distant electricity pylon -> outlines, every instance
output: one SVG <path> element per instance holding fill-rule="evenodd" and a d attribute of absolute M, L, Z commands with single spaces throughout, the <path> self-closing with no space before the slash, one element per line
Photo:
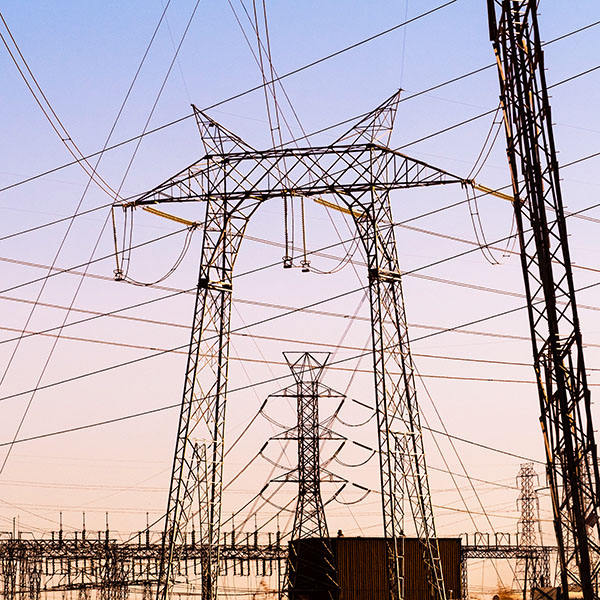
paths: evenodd
<path fill-rule="evenodd" d="M 295 383 L 270 396 L 296 399 L 297 425 L 278 435 L 273 439 L 297 441 L 297 468 L 275 479 L 275 481 L 297 483 L 298 493 L 284 587 L 290 600 L 305 598 L 338 598 L 338 585 L 335 558 L 332 549 L 321 492 L 321 483 L 324 479 L 330 482 L 344 482 L 332 474 L 322 469 L 320 455 L 320 442 L 326 440 L 345 440 L 319 422 L 319 400 L 326 398 L 343 398 L 343 395 L 322 384 L 320 380 L 330 355 L 323 352 L 285 352 L 284 356 L 293 374 Z M 310 546 L 301 542 L 310 538 Z"/>
<path fill-rule="evenodd" d="M 538 495 L 534 484 L 539 485 L 539 480 L 533 463 L 523 463 L 517 476 L 517 484 L 520 489 L 517 505 L 521 514 L 518 524 L 518 546 L 528 551 L 542 544 L 542 537 Z M 544 587 L 549 585 L 549 567 L 548 554 L 516 559 L 515 582 L 519 588 L 525 591 L 531 590 L 536 587 Z"/>

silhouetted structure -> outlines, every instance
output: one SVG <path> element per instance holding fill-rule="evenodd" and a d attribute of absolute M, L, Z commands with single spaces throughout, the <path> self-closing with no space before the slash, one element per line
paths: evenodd
<path fill-rule="evenodd" d="M 496 54 L 507 143 L 507 154 L 511 172 L 514 211 L 518 232 L 541 414 L 548 479 L 553 507 L 554 526 L 559 552 L 562 596 L 568 600 L 570 587 L 581 587 L 585 600 L 597 599 L 600 568 L 599 476 L 597 451 L 591 414 L 590 390 L 588 386 L 561 190 L 560 179 L 537 15 L 538 0 L 488 0 L 490 35 Z M 500 6 L 500 15 L 496 16 L 496 5 Z"/>

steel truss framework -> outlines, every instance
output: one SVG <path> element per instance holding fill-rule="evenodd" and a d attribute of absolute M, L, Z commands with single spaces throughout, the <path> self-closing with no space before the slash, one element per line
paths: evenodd
<path fill-rule="evenodd" d="M 109 531 L 99 532 L 97 536 L 81 531 L 68 538 L 58 532 L 50 538 L 14 538 L 0 540 L 0 591 L 4 599 L 28 598 L 38 600 L 46 596 L 55 597 L 56 593 L 76 593 L 78 599 L 123 600 L 135 594 L 149 600 L 157 585 L 163 547 L 156 534 L 146 531 L 129 537 L 129 542 L 120 542 L 110 537 Z M 288 557 L 289 546 L 281 541 L 280 534 L 255 532 L 239 534 L 236 542 L 234 531 L 224 535 L 218 551 L 222 570 L 227 574 L 246 578 L 253 574 L 258 577 L 279 576 Z M 556 547 L 540 546 L 524 547 L 511 543 L 509 534 L 492 536 L 480 533 L 469 543 L 461 546 L 461 567 L 463 575 L 462 598 L 468 598 L 466 568 L 468 559 L 526 559 L 548 565 Z M 192 530 L 182 547 L 177 549 L 183 580 L 192 584 L 199 578 L 208 548 L 198 542 L 196 531 Z"/>
<path fill-rule="evenodd" d="M 517 477 L 517 483 L 521 489 L 517 502 L 521 515 L 518 524 L 518 531 L 519 545 L 523 548 L 538 547 L 538 532 L 541 536 L 539 509 L 539 499 L 534 483 L 540 484 L 533 463 L 523 463 Z M 528 557 L 522 557 L 517 560 L 515 571 L 515 582 L 524 590 L 530 590 L 536 587 L 547 587 L 549 583 L 549 565 L 541 561 L 533 560 Z"/>
<path fill-rule="evenodd" d="M 515 213 L 518 230 L 541 412 L 541 422 L 545 443 L 548 478 L 553 506 L 554 526 L 559 552 L 563 598 L 568 598 L 570 585 L 581 586 L 585 600 L 598 598 L 598 578 L 600 567 L 599 477 L 597 454 L 590 408 L 590 393 L 587 382 L 560 183 L 536 9 L 537 0 L 488 0 L 490 33 L 497 59 L 507 142 L 507 153 L 512 177 Z M 500 16 L 496 17 L 496 5 L 500 5 Z"/>
<path fill-rule="evenodd" d="M 501 543 L 494 542 L 490 543 L 488 538 L 488 543 L 461 546 L 462 600 L 468 600 L 468 576 L 467 563 L 468 559 L 503 559 L 516 560 L 516 566 L 521 563 L 537 565 L 537 575 L 541 575 L 540 580 L 527 589 L 531 592 L 536 587 L 542 587 L 542 579 L 547 586 L 550 579 L 550 555 L 557 550 L 556 547 L 542 546 L 531 546 L 525 547 L 519 544 Z"/>
<path fill-rule="evenodd" d="M 307 560 L 305 553 L 314 553 L 315 545 L 305 550 L 293 541 L 310 538 L 321 540 L 321 549 L 318 559 L 321 565 L 323 589 L 318 591 L 318 597 L 338 598 L 338 582 L 336 564 L 330 539 L 321 492 L 321 483 L 323 479 L 329 482 L 344 482 L 321 467 L 320 444 L 323 440 L 344 440 L 340 436 L 319 422 L 319 402 L 323 399 L 342 399 L 343 395 L 322 384 L 321 378 L 331 353 L 325 352 L 285 352 L 284 356 L 296 382 L 273 395 L 269 398 L 292 398 L 296 400 L 297 426 L 277 435 L 274 440 L 296 440 L 298 461 L 297 468 L 276 478 L 273 482 L 292 482 L 298 485 L 297 502 L 290 542 L 283 588 L 291 600 L 313 597 L 315 582 L 298 572 L 300 561 L 313 563 L 317 558 L 311 555 Z"/>
<path fill-rule="evenodd" d="M 100 600 L 123 600 L 135 592 L 149 599 L 156 588 L 163 549 L 163 543 L 147 532 L 134 536 L 127 542 L 120 542 L 110 537 L 108 532 L 99 532 L 97 537 L 83 531 L 67 539 L 60 533 L 50 539 L 21 538 L 0 540 L 0 593 L 3 599 L 28 598 L 35 600 L 47 594 L 54 598 L 57 592 L 77 592 L 80 600 L 94 596 Z M 280 535 L 254 533 L 245 537 L 244 543 L 236 543 L 233 539 L 221 544 L 218 549 L 222 568 L 234 575 L 249 576 L 253 563 L 255 574 L 260 577 L 280 573 L 287 556 L 287 545 L 282 545 Z M 194 529 L 177 552 L 181 562 L 181 574 L 185 582 L 194 583 L 200 578 L 202 591 L 205 585 L 203 568 L 210 548 L 200 542 Z"/>
<path fill-rule="evenodd" d="M 198 201 L 205 209 L 202 252 L 191 338 L 165 526 L 165 549 L 159 577 L 158 600 L 166 600 L 178 574 L 179 551 L 190 521 L 193 490 L 191 437 L 210 440 L 208 459 L 210 515 L 206 525 L 205 541 L 213 550 L 208 598 L 216 598 L 226 398 L 233 268 L 248 221 L 263 202 L 272 198 L 299 196 L 319 199 L 326 194 L 351 214 L 367 254 L 374 376 L 382 494 L 383 534 L 389 542 L 391 597 L 399 598 L 399 540 L 403 535 L 400 516 L 402 504 L 393 477 L 392 431 L 411 432 L 409 469 L 403 488 L 423 546 L 435 598 L 446 599 L 435 532 L 409 340 L 389 196 L 391 190 L 463 182 L 458 177 L 387 148 L 400 93 L 395 94 L 331 146 L 256 150 L 200 111 L 194 110 L 207 155 L 129 205 L 136 206 Z"/>

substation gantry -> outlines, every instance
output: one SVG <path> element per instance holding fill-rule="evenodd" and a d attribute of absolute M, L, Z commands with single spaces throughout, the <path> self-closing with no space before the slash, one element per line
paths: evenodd
<path fill-rule="evenodd" d="M 192 436 L 210 440 L 207 450 L 208 516 L 201 524 L 199 535 L 203 544 L 213 549 L 205 566 L 206 600 L 216 599 L 219 568 L 219 542 L 233 270 L 247 224 L 262 203 L 275 198 L 306 197 L 328 204 L 326 195 L 352 217 L 367 256 L 377 430 L 381 478 L 383 534 L 388 544 L 390 590 L 392 599 L 401 599 L 402 550 L 404 497 L 410 509 L 418 537 L 422 543 L 433 596 L 439 600 L 446 598 L 435 530 L 409 340 L 389 194 L 392 190 L 463 183 L 459 177 L 388 148 L 399 98 L 399 91 L 359 122 L 347 134 L 329 146 L 256 150 L 201 111 L 194 109 L 206 156 L 126 206 L 130 208 L 186 202 L 198 202 L 205 212 L 198 284 L 165 525 L 164 550 L 158 580 L 157 599 L 167 600 L 178 575 L 179 556 L 190 520 L 196 482 Z M 394 433 L 410 434 L 406 476 L 397 484 Z"/>
<path fill-rule="evenodd" d="M 585 600 L 598 598 L 598 577 L 600 570 L 600 531 L 599 512 L 600 498 L 597 450 L 592 422 L 590 392 L 587 381 L 560 182 L 537 14 L 537 0 L 488 0 L 490 34 L 497 60 L 501 99 L 507 143 L 507 155 L 512 178 L 513 204 L 519 238 L 522 270 L 524 278 L 547 466 L 546 471 L 552 499 L 554 527 L 560 564 L 562 597 L 568 600 L 570 587 L 581 588 Z"/>
<path fill-rule="evenodd" d="M 131 534 L 126 541 L 115 539 L 108 530 L 101 532 L 80 531 L 70 532 L 57 531 L 46 537 L 36 538 L 21 535 L 6 537 L 6 531 L 0 540 L 0 594 L 3 600 L 56 598 L 58 594 L 68 598 L 75 594 L 79 600 L 88 600 L 94 597 L 104 600 L 127 600 L 134 592 L 141 593 L 143 600 L 150 600 L 155 589 L 163 553 L 162 534 L 146 530 Z M 252 574 L 259 577 L 281 576 L 290 557 L 288 544 L 283 542 L 281 532 L 237 532 L 233 529 L 223 533 L 219 553 L 223 574 L 247 578 Z M 462 600 L 468 600 L 467 564 L 470 559 L 520 560 L 548 563 L 557 548 L 546 546 L 524 546 L 513 541 L 509 533 L 492 534 L 479 532 L 472 535 L 463 535 L 461 544 Z M 178 552 L 181 576 L 188 583 L 202 576 L 202 567 L 209 549 L 199 544 L 197 532 L 193 529 Z M 187 592 L 197 596 L 196 587 L 188 587 Z"/>

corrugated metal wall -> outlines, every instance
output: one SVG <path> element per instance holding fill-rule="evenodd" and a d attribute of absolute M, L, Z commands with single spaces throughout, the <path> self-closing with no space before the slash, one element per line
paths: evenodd
<path fill-rule="evenodd" d="M 423 554 L 424 547 L 416 538 L 405 538 L 405 559 L 404 563 L 405 573 L 405 599 L 410 600 L 430 600 L 427 582 L 427 577 Z M 440 538 L 438 540 L 445 584 L 448 598 L 461 598 L 460 557 L 461 559 L 460 539 Z"/>
<path fill-rule="evenodd" d="M 389 586 L 387 565 L 386 544 L 384 539 L 370 538 L 342 538 L 335 538 L 334 551 L 337 559 L 338 581 L 340 588 L 340 600 L 389 600 Z"/>
<path fill-rule="evenodd" d="M 289 596 L 290 600 L 333 600 L 337 597 L 335 556 L 332 554 L 334 541 L 326 538 L 308 538 L 292 542 L 289 547 L 289 567 L 290 591 Z"/>
<path fill-rule="evenodd" d="M 389 600 L 389 587 L 387 567 L 386 544 L 384 538 L 350 538 L 340 537 L 331 539 L 331 545 L 335 558 L 340 589 L 339 600 Z M 423 555 L 423 546 L 415 538 L 405 538 L 404 544 L 405 594 L 406 600 L 431 600 L 427 580 L 427 575 Z M 460 565 L 461 553 L 460 538 L 439 538 L 440 554 L 448 598 L 461 598 L 461 582 Z M 315 582 L 322 578 L 315 572 L 315 567 L 322 563 L 323 557 L 317 556 L 323 546 L 307 540 L 302 540 L 304 559 L 297 562 L 300 580 L 307 576 Z M 292 592 L 292 596 L 317 599 L 323 596 L 315 589 L 310 591 L 305 588 L 299 595 Z M 303 575 L 300 571 L 305 569 L 307 573 Z"/>

